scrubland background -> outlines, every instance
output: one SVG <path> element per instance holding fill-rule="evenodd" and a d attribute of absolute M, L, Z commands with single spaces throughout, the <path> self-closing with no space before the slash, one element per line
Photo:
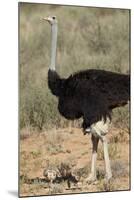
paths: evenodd
<path fill-rule="evenodd" d="M 52 127 L 67 127 L 69 122 L 62 117 L 60 115 L 57 110 L 57 99 L 50 92 L 47 85 L 47 75 L 50 59 L 50 50 L 51 34 L 50 25 L 40 19 L 43 17 L 51 15 L 56 15 L 58 20 L 58 32 L 57 55 L 57 64 L 56 64 L 58 73 L 63 77 L 67 77 L 72 73 L 79 70 L 95 68 L 96 69 L 103 69 L 117 72 L 126 73 L 130 73 L 129 52 L 130 47 L 129 44 L 130 39 L 129 28 L 129 10 L 95 8 L 52 5 L 20 3 L 19 6 L 19 62 L 19 71 L 20 83 L 19 87 L 20 91 L 20 129 L 25 128 L 36 129 L 40 130 Z M 114 111 L 113 123 L 117 126 L 128 126 L 128 121 L 129 117 L 128 106 L 125 107 Z M 75 126 L 79 126 L 81 121 L 80 120 L 71 124 Z"/>
<path fill-rule="evenodd" d="M 20 196 L 29 196 L 88 192 L 126 190 L 130 190 L 130 166 L 129 155 L 130 151 L 129 134 L 129 105 L 114 110 L 112 124 L 110 128 L 108 136 L 109 146 L 109 152 L 113 176 L 113 180 L 107 185 L 104 180 L 105 174 L 103 150 L 101 142 L 99 145 L 97 165 L 97 175 L 98 183 L 87 185 L 84 181 L 90 171 L 92 146 L 89 140 L 89 135 L 83 136 L 81 128 L 82 119 L 71 122 L 63 118 L 59 113 L 57 109 L 57 105 L 58 101 L 56 97 L 52 95 L 48 88 L 47 81 L 47 74 L 50 61 L 51 29 L 49 24 L 40 19 L 50 15 L 56 15 L 58 20 L 58 35 L 56 68 L 61 77 L 68 77 L 70 74 L 79 70 L 90 69 L 101 69 L 124 73 L 130 73 L 129 55 L 130 56 L 129 10 L 80 7 L 24 3 L 19 3 L 19 96 L 19 115 L 20 137 L 20 157 L 19 161 L 20 165 L 19 172 L 20 177 L 19 188 Z M 79 188 L 71 183 L 71 187 L 68 189 L 66 182 L 57 183 L 53 184 L 52 188 L 49 188 L 49 184 L 44 182 L 44 171 L 51 169 L 57 169 L 64 164 L 65 170 L 68 168 L 74 173 L 75 172 L 79 177 L 79 182 L 82 185 Z"/>

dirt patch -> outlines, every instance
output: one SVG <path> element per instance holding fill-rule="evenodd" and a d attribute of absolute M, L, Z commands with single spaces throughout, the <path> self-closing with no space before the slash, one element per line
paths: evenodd
<path fill-rule="evenodd" d="M 130 185 L 129 184 L 129 135 L 127 131 L 123 131 L 118 129 L 112 128 L 108 136 L 109 142 L 109 149 L 110 153 L 111 163 L 113 174 L 113 178 L 109 184 L 104 183 L 104 176 L 105 172 L 104 167 L 104 163 L 102 147 L 101 142 L 99 145 L 99 153 L 97 163 L 97 167 L 98 181 L 94 184 L 89 185 L 85 184 L 84 180 L 88 174 L 90 170 L 91 152 L 92 148 L 89 134 L 84 136 L 81 130 L 76 128 L 72 128 L 71 130 L 65 129 L 54 129 L 40 133 L 29 134 L 29 136 L 25 137 L 21 137 L 20 144 L 20 195 L 23 196 L 44 195 L 68 193 L 96 192 L 101 191 L 129 190 Z M 67 163 L 70 167 L 73 173 L 79 176 L 79 180 L 78 184 L 72 182 L 70 188 L 68 187 L 66 179 L 65 181 L 53 183 L 50 188 L 49 182 L 42 182 L 38 180 L 44 180 L 44 171 L 50 168 L 56 170 L 61 163 Z M 28 182 L 25 180 L 35 180 L 32 182 Z"/>

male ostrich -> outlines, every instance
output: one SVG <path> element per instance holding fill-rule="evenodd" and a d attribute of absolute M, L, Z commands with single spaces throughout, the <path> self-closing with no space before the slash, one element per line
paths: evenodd
<path fill-rule="evenodd" d="M 101 70 L 90 69 L 78 72 L 71 75 L 67 78 L 61 78 L 57 73 L 55 67 L 56 56 L 57 36 L 57 26 L 58 22 L 55 16 L 44 18 L 44 20 L 48 21 L 51 26 L 52 41 L 51 44 L 51 62 L 49 67 L 48 76 L 48 85 L 53 95 L 57 96 L 59 101 L 58 104 L 58 109 L 61 115 L 67 119 L 72 120 L 77 119 L 83 117 L 83 122 L 82 126 L 83 128 L 84 134 L 89 133 L 91 134 L 93 148 L 92 153 L 91 168 L 91 172 L 86 180 L 89 183 L 96 181 L 96 164 L 98 143 L 100 139 L 103 144 L 104 150 L 104 154 L 106 174 L 106 180 L 109 180 L 112 176 L 108 151 L 107 140 L 105 136 L 108 132 L 108 126 L 111 120 L 111 115 L 112 109 L 117 107 L 126 105 L 129 100 L 130 94 L 129 88 L 130 76 L 122 74 Z"/>

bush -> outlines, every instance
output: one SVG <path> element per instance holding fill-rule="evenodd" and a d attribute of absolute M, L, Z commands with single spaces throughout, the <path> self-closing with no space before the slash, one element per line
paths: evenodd
<path fill-rule="evenodd" d="M 42 128 L 64 126 L 64 127 L 68 125 L 68 121 L 59 115 L 57 108 L 57 100 L 50 92 L 47 86 L 47 74 L 50 58 L 50 26 L 46 23 L 41 21 L 40 18 L 47 16 L 51 13 L 54 13 L 57 17 L 59 21 L 58 44 L 57 51 L 57 61 L 58 71 L 62 76 L 66 77 L 75 71 L 92 68 L 96 68 L 125 73 L 129 71 L 129 10 L 113 9 L 106 9 L 63 6 L 54 6 L 42 4 L 20 3 L 20 59 L 20 129 L 29 126 L 35 127 L 41 130 Z M 122 124 L 122 116 L 126 118 L 127 114 L 127 109 L 116 113 L 119 120 Z"/>

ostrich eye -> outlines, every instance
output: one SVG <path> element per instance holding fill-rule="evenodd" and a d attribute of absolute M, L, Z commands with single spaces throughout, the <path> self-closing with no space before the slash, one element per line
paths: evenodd
<path fill-rule="evenodd" d="M 52 19 L 55 19 L 55 16 L 53 16 Z"/>

